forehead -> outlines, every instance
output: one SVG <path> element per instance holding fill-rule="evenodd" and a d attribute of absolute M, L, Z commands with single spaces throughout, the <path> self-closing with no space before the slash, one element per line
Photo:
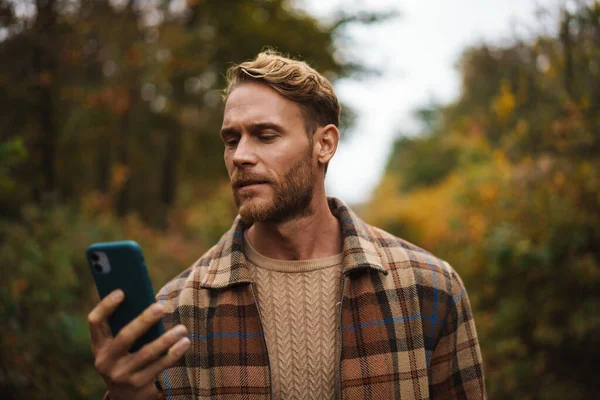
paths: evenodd
<path fill-rule="evenodd" d="M 224 112 L 223 126 L 229 126 L 248 123 L 271 122 L 286 125 L 303 122 L 300 108 L 297 104 L 281 95 L 267 85 L 254 82 L 251 82 L 242 84 L 234 89 L 230 94 L 226 102 Z"/>

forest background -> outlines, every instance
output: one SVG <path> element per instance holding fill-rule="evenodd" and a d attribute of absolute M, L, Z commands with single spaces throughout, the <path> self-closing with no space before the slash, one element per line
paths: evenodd
<path fill-rule="evenodd" d="M 229 64 L 249 59 L 267 45 L 305 60 L 332 80 L 372 73 L 359 62 L 338 56 L 337 41 L 349 24 L 376 24 L 390 16 L 384 14 L 340 14 L 332 22 L 319 21 L 284 0 L 174 0 L 0 0 L 0 321 L 0 391 L 6 399 L 99 398 L 105 389 L 92 364 L 86 316 L 98 299 L 83 252 L 93 242 L 130 238 L 142 244 L 156 290 L 196 259 L 228 229 L 236 213 L 222 159 L 223 146 L 217 133 L 221 122 L 223 74 Z M 556 35 L 545 34 L 499 46 L 482 44 L 464 50 L 457 67 L 463 83 L 460 95 L 447 105 L 416 108 L 423 122 L 423 131 L 417 136 L 398 136 L 384 175 L 369 203 L 355 206 L 363 218 L 446 259 L 459 271 L 468 289 L 483 351 L 487 388 L 491 399 L 592 399 L 600 387 L 595 367 L 600 363 L 600 55 L 600 3 L 580 0 L 574 10 L 556 10 Z M 342 128 L 352 126 L 353 114 L 346 106 Z"/>

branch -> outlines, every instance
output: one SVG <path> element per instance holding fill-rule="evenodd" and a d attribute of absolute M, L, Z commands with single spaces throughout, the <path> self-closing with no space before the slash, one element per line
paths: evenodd
<path fill-rule="evenodd" d="M 339 13 L 335 19 L 332 27 L 332 31 L 334 31 L 345 25 L 353 23 L 368 24 L 376 23 L 386 21 L 400 16 L 400 13 L 394 10 L 388 10 L 390 11 L 370 12 L 364 11 L 353 14 L 348 14 L 343 12 Z"/>

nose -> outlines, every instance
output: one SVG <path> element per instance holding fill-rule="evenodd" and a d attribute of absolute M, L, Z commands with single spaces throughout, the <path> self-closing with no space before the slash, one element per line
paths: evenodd
<path fill-rule="evenodd" d="M 242 135 L 233 153 L 232 160 L 235 167 L 241 168 L 249 166 L 252 166 L 256 164 L 256 154 L 254 146 L 248 138 Z"/>

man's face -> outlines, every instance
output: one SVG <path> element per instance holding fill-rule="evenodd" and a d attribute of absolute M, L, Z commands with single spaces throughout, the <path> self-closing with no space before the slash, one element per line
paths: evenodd
<path fill-rule="evenodd" d="M 231 181 L 234 198 L 241 217 L 248 223 L 261 222 L 281 222 L 309 213 L 316 177 L 316 163 L 313 158 L 313 144 L 306 132 L 303 118 L 298 105 L 282 96 L 264 84 L 256 83 L 245 83 L 234 89 L 229 96 L 225 106 L 221 136 L 225 144 L 224 158 Z"/>

